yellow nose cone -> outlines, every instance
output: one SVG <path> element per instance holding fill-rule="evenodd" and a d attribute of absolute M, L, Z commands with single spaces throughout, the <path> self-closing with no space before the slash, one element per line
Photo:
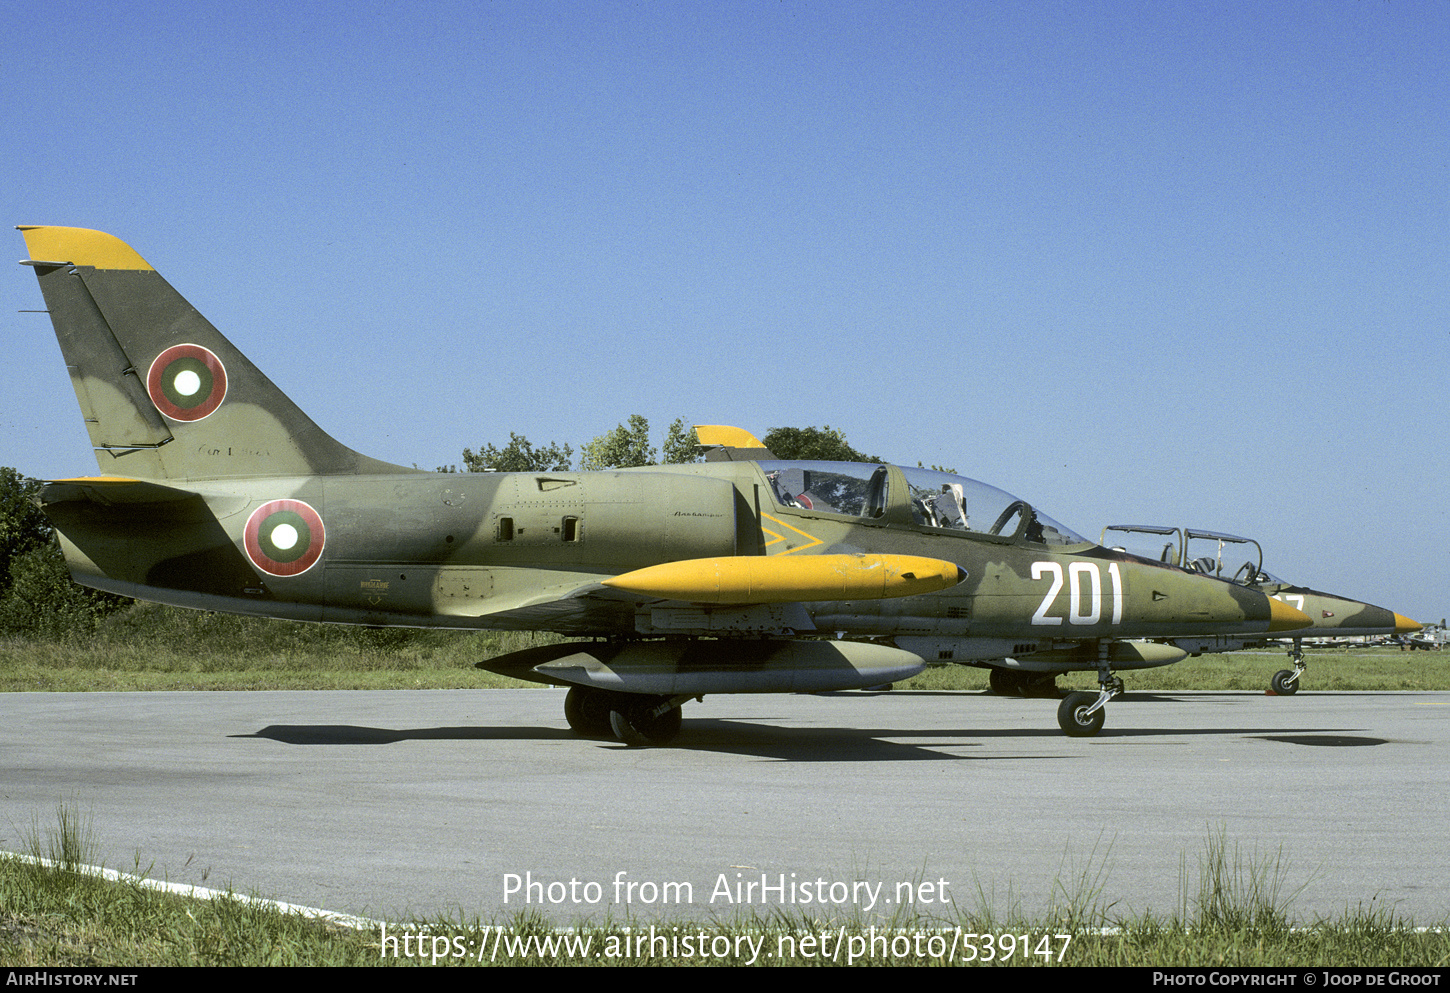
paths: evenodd
<path fill-rule="evenodd" d="M 1271 597 L 1269 599 L 1270 611 L 1269 632 L 1293 630 L 1311 626 L 1313 622 L 1308 615 L 1284 602 Z"/>
<path fill-rule="evenodd" d="M 1411 633 L 1422 629 L 1423 625 L 1397 613 L 1394 614 L 1395 625 L 1394 629 L 1396 634 L 1400 634 Z"/>

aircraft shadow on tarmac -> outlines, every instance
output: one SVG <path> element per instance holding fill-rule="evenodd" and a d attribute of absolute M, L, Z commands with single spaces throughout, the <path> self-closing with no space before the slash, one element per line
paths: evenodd
<path fill-rule="evenodd" d="M 385 745 L 405 741 L 428 740 L 460 741 L 469 740 L 537 740 L 578 738 L 570 730 L 535 727 L 450 727 L 395 729 L 348 725 L 270 725 L 254 733 L 231 735 L 237 738 L 266 738 L 291 745 Z"/>
<path fill-rule="evenodd" d="M 1061 738 L 1060 733 L 1046 729 L 1023 731 L 987 731 L 979 729 L 912 729 L 827 727 L 795 728 L 736 720 L 707 718 L 686 721 L 681 735 L 662 749 L 676 752 L 705 751 L 756 756 L 787 761 L 874 761 L 982 759 L 1062 759 L 1067 755 L 973 756 L 954 754 L 938 748 L 960 749 L 978 744 L 974 739 L 1019 736 Z M 510 726 L 395 729 L 342 725 L 271 725 L 251 734 L 232 735 L 238 738 L 266 738 L 292 745 L 382 745 L 415 740 L 574 740 L 582 744 L 614 750 L 632 750 L 613 738 L 587 738 L 567 729 Z M 917 735 L 931 739 L 931 745 L 920 745 L 894 740 Z"/>
<path fill-rule="evenodd" d="M 1033 728 L 864 728 L 839 726 L 799 728 L 728 719 L 699 718 L 685 722 L 681 735 L 666 748 L 677 752 L 705 751 L 799 762 L 946 760 L 1002 761 L 1051 760 L 1091 757 L 1087 751 L 1055 751 L 1051 754 L 983 755 L 961 754 L 960 750 L 1003 739 L 1062 739 L 1054 730 Z M 291 745 L 384 745 L 407 741 L 525 741 L 570 740 L 612 750 L 630 749 L 611 738 L 585 738 L 568 729 L 531 726 L 473 726 L 395 729 L 352 725 L 269 725 L 254 733 L 230 736 L 237 738 L 264 738 Z M 1342 747 L 1384 744 L 1386 739 L 1356 736 L 1340 728 L 1123 728 L 1103 732 L 1095 741 L 1122 738 L 1208 736 L 1252 737 L 1289 745 Z M 917 743 L 900 739 L 928 739 Z"/>

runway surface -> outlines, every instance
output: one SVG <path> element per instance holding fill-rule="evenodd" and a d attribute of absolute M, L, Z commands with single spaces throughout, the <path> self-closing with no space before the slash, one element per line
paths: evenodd
<path fill-rule="evenodd" d="M 819 696 L 717 696 L 686 706 L 684 729 L 672 747 L 643 749 L 575 737 L 562 718 L 562 690 L 2 694 L 0 849 L 19 850 L 32 826 L 51 827 L 60 802 L 86 817 L 108 868 L 150 867 L 151 876 L 374 917 L 494 918 L 533 905 L 560 922 L 581 917 L 728 917 L 733 911 L 888 914 L 910 898 L 926 914 L 976 909 L 984 895 L 997 912 L 1044 910 L 1060 884 L 1072 892 L 1086 878 L 1116 910 L 1173 912 L 1195 896 L 1210 837 L 1221 835 L 1242 866 L 1277 864 L 1291 915 L 1305 921 L 1359 907 L 1391 908 L 1427 925 L 1450 916 L 1450 860 L 1443 858 L 1450 806 L 1450 693 L 1303 693 L 1287 699 L 1246 692 L 1131 694 L 1109 705 L 1106 729 L 1095 739 L 1068 739 L 1056 728 L 1055 701 L 999 698 L 977 693 L 848 693 Z"/>

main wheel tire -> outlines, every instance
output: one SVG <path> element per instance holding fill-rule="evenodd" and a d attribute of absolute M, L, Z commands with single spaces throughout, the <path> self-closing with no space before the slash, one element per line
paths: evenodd
<path fill-rule="evenodd" d="M 1105 718 L 1105 711 L 1103 707 L 1088 715 L 1087 709 L 1096 701 L 1098 695 L 1086 692 L 1074 692 L 1064 698 L 1058 709 L 1058 718 L 1061 729 L 1070 737 L 1086 737 L 1095 736 L 1103 726 Z"/>
<path fill-rule="evenodd" d="M 571 687 L 566 696 L 564 707 L 566 719 L 572 730 L 585 737 L 614 737 L 610 716 L 609 698 L 606 691 L 583 687 Z"/>
<path fill-rule="evenodd" d="M 1044 698 L 1060 698 L 1062 694 L 1056 682 L 1056 676 L 1052 674 L 1033 674 L 1026 682 L 1022 690 L 1022 694 L 1027 697 Z"/>
<path fill-rule="evenodd" d="M 1016 671 L 994 667 L 989 670 L 989 687 L 996 695 L 1014 696 L 1023 695 L 1027 680 L 1025 674 Z"/>
<path fill-rule="evenodd" d="M 1299 690 L 1299 684 L 1294 671 L 1290 670 L 1281 670 L 1274 675 L 1271 681 L 1271 691 L 1277 695 L 1293 695 Z"/>
<path fill-rule="evenodd" d="M 665 698 L 643 697 L 615 704 L 609 715 L 610 724 L 615 737 L 625 744 L 637 746 L 666 744 L 679 733 L 682 723 L 682 711 L 680 707 L 673 707 L 656 716 L 651 716 L 651 711 L 662 702 Z"/>

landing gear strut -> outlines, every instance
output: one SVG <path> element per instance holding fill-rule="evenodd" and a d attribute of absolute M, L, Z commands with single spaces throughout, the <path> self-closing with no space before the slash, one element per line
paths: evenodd
<path fill-rule="evenodd" d="M 576 685 L 570 688 L 565 700 L 565 716 L 572 730 L 586 737 L 613 737 L 628 745 L 660 745 L 672 740 L 680 731 L 682 720 L 681 704 L 689 697 L 672 697 L 614 692 Z"/>
<path fill-rule="evenodd" d="M 1302 642 L 1301 638 L 1294 638 L 1293 647 L 1287 654 L 1294 664 L 1294 670 L 1279 670 L 1271 680 L 1271 691 L 1277 695 L 1292 695 L 1298 691 L 1300 678 L 1307 668 L 1302 651 Z"/>
<path fill-rule="evenodd" d="M 1121 679 L 1112 675 L 1107 662 L 1107 646 L 1100 647 L 1099 670 L 1100 693 L 1080 692 L 1069 693 L 1062 701 L 1058 710 L 1058 722 L 1065 734 L 1074 737 L 1093 737 L 1102 729 L 1105 719 L 1105 705 L 1110 700 L 1124 692 L 1124 685 Z"/>

